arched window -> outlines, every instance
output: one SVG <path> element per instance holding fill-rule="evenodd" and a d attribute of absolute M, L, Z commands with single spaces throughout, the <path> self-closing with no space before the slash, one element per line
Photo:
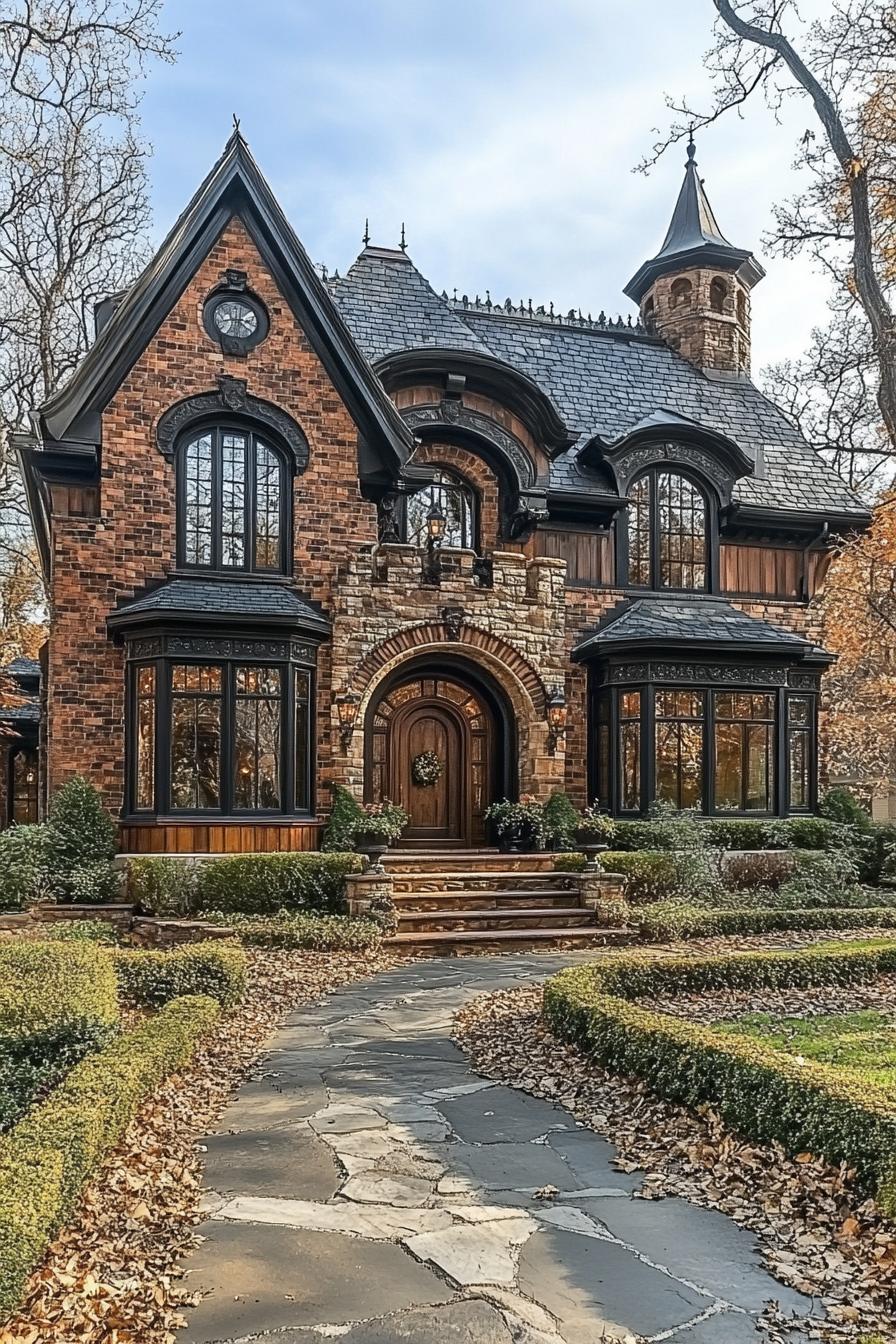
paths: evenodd
<path fill-rule="evenodd" d="M 680 472 L 664 469 L 656 469 L 641 476 L 629 489 L 628 524 L 628 581 L 630 585 L 660 589 L 706 589 L 709 585 L 708 502 L 702 490 Z"/>
<path fill-rule="evenodd" d="M 672 308 L 677 308 L 681 306 L 690 306 L 692 298 L 692 285 L 690 280 L 685 277 L 680 277 L 673 281 L 670 292 L 670 302 Z"/>
<path fill-rule="evenodd" d="M 188 567 L 256 572 L 284 572 L 287 566 L 288 492 L 284 457 L 269 442 L 249 429 L 217 425 L 193 432 L 180 446 L 178 461 L 178 563 Z"/>
<path fill-rule="evenodd" d="M 715 277 L 711 282 L 710 287 L 710 306 L 711 310 L 717 313 L 722 313 L 728 293 L 728 287 L 725 281 L 719 277 Z"/>
<path fill-rule="evenodd" d="M 737 318 L 740 325 L 745 328 L 747 321 L 747 305 L 746 298 L 743 291 L 739 291 L 737 295 L 736 305 L 737 311 Z"/>
<path fill-rule="evenodd" d="M 442 546 L 474 549 L 476 544 L 475 531 L 475 494 L 471 487 L 457 477 L 440 468 L 434 472 L 435 481 L 409 497 L 406 504 L 406 519 L 405 540 L 409 545 L 425 546 L 428 534 L 427 515 L 433 505 L 437 505 L 445 516 L 446 523 Z"/>
<path fill-rule="evenodd" d="M 643 324 L 648 332 L 653 332 L 655 328 L 655 301 L 653 297 L 649 297 L 644 303 L 642 313 L 642 318 Z"/>

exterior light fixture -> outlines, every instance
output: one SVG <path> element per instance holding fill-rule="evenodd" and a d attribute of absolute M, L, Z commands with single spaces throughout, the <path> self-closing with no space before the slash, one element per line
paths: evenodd
<path fill-rule="evenodd" d="M 447 523 L 446 515 L 435 498 L 426 514 L 427 537 L 422 576 L 424 583 L 438 585 L 441 581 L 441 564 L 438 549 L 445 535 Z"/>
<path fill-rule="evenodd" d="M 567 704 L 563 687 L 555 686 L 550 692 L 547 702 L 546 716 L 549 730 L 548 739 L 548 750 L 551 755 L 555 754 L 558 744 L 565 735 L 567 720 Z"/>
<path fill-rule="evenodd" d="M 343 752 L 347 754 L 354 731 L 360 699 L 356 693 L 351 692 L 340 695 L 335 700 L 340 729 L 342 748 Z"/>

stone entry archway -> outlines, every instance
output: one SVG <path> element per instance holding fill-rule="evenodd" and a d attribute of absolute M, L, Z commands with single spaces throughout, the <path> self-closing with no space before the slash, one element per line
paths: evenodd
<path fill-rule="evenodd" d="M 477 674 L 443 664 L 437 668 L 426 666 L 403 670 L 388 681 L 368 713 L 366 736 L 366 795 L 369 802 L 389 798 L 407 810 L 410 819 L 401 843 L 408 847 L 436 849 L 481 846 L 485 841 L 484 811 L 495 798 L 507 792 L 507 720 L 503 707 Z M 436 764 L 436 779 L 422 779 L 419 773 L 426 762 Z"/>

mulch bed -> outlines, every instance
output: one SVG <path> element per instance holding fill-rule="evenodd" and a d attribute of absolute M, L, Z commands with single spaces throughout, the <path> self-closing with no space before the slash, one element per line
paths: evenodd
<path fill-rule="evenodd" d="M 481 1073 L 567 1108 L 584 1124 L 617 1145 L 621 1170 L 646 1172 L 641 1196 L 653 1200 L 674 1195 L 725 1213 L 756 1233 L 768 1268 L 791 1287 L 822 1299 L 829 1315 L 824 1325 L 803 1323 L 809 1337 L 831 1341 L 858 1340 L 869 1334 L 893 1340 L 896 1308 L 896 1225 L 884 1219 L 872 1201 L 860 1201 L 850 1187 L 849 1173 L 802 1154 L 790 1160 L 779 1147 L 755 1146 L 731 1133 L 708 1107 L 694 1113 L 656 1100 L 644 1084 L 605 1073 L 547 1031 L 540 1018 L 541 989 L 527 988 L 483 996 L 461 1011 L 455 1023 L 455 1038 Z M 764 1323 L 767 1341 L 783 1344 L 786 1324 L 771 1308 Z"/>
<path fill-rule="evenodd" d="M 0 1330 L 0 1344 L 174 1344 L 176 1329 L 186 1323 L 180 1308 L 194 1300 L 180 1276 L 179 1261 L 197 1242 L 201 1170 L 197 1141 L 211 1129 L 235 1089 L 247 1075 L 281 1018 L 293 1008 L 316 1000 L 350 982 L 365 979 L 397 963 L 389 953 L 341 954 L 267 951 L 250 955 L 249 991 L 240 1007 L 224 1016 L 189 1070 L 169 1080 L 149 1101 L 84 1195 L 79 1218 L 58 1236 L 40 1269 L 32 1276 L 22 1311 Z"/>

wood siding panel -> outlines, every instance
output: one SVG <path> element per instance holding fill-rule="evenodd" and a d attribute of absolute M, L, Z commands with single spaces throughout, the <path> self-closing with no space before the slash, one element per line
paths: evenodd
<path fill-rule="evenodd" d="M 229 854 L 289 851 L 318 850 L 322 823 L 287 825 L 261 823 L 253 825 L 192 823 L 184 824 L 129 822 L 121 825 L 121 852 L 127 854 Z"/>
<path fill-rule="evenodd" d="M 800 580 L 803 563 L 803 551 L 799 548 L 762 546 L 725 543 L 720 546 L 720 576 L 722 593 L 770 596 L 794 600 L 800 597 Z M 810 565 L 810 578 L 814 569 Z"/>
<path fill-rule="evenodd" d="M 612 585 L 615 581 L 613 534 L 582 529 L 557 529 L 545 528 L 537 530 L 532 539 L 532 555 L 564 559 L 567 563 L 567 583 L 578 586 Z"/>

